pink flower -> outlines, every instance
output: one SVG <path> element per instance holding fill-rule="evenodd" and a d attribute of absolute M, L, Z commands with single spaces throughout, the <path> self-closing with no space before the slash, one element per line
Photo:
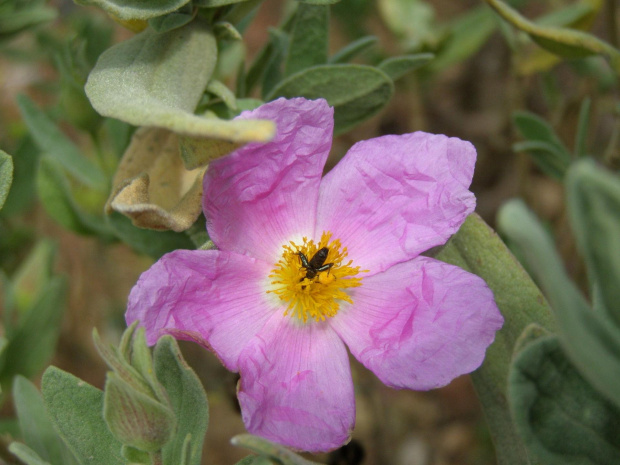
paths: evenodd
<path fill-rule="evenodd" d="M 241 373 L 238 395 L 246 428 L 250 432 L 300 450 L 325 451 L 340 446 L 350 438 L 355 419 L 354 393 L 346 346 L 353 355 L 390 387 L 423 390 L 444 386 L 454 378 L 477 369 L 503 321 L 488 287 L 479 277 L 419 253 L 446 242 L 475 208 L 475 198 L 469 189 L 477 153 L 470 143 L 440 135 L 421 133 L 381 137 L 357 143 L 325 177 L 321 175 L 332 141 L 333 111 L 324 100 L 298 99 L 273 101 L 239 117 L 271 119 L 277 124 L 277 136 L 269 143 L 252 143 L 210 164 L 204 182 L 204 211 L 208 221 L 207 229 L 218 250 L 192 251 L 178 250 L 164 256 L 143 274 L 129 296 L 127 323 L 140 319 L 151 345 L 163 334 L 197 342 L 213 351 L 229 370 Z"/>

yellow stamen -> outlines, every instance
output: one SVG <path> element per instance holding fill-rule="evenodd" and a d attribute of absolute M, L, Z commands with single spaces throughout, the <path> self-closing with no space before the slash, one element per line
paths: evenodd
<path fill-rule="evenodd" d="M 351 298 L 344 289 L 361 286 L 361 277 L 356 277 L 360 272 L 359 267 L 353 267 L 351 259 L 345 262 L 347 255 L 347 249 L 342 247 L 339 238 L 330 242 L 331 232 L 323 232 L 320 241 L 316 244 L 304 237 L 301 246 L 291 242 L 283 246 L 282 256 L 269 276 L 273 287 L 266 292 L 275 294 L 283 301 L 287 303 L 286 315 L 296 316 L 299 320 L 305 323 L 310 317 L 316 321 L 322 321 L 337 314 L 341 301 L 353 303 Z M 308 269 L 303 266 L 299 252 L 302 252 L 309 262 L 322 247 L 327 247 L 328 251 L 324 264 L 333 264 L 329 269 L 317 272 L 315 276 L 307 278 Z"/>

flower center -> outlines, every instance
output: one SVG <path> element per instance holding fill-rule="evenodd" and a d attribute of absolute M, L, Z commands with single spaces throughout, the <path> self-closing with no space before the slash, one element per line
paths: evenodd
<path fill-rule="evenodd" d="M 359 267 L 353 267 L 351 259 L 346 263 L 347 249 L 342 247 L 339 239 L 331 241 L 331 232 L 324 232 L 317 244 L 305 237 L 301 245 L 291 242 L 283 246 L 282 256 L 269 276 L 273 286 L 267 293 L 274 293 L 283 301 L 287 303 L 286 315 L 296 316 L 299 320 L 305 323 L 309 317 L 317 321 L 322 321 L 337 314 L 341 301 L 354 303 L 344 289 L 360 286 L 362 277 L 354 277 L 360 272 Z"/>

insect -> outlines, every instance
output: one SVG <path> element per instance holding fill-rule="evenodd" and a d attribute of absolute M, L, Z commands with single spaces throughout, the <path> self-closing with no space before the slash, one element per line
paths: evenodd
<path fill-rule="evenodd" d="M 329 251 L 327 247 L 323 247 L 315 253 L 309 261 L 305 255 L 301 252 L 297 252 L 300 258 L 302 265 L 302 267 L 306 269 L 306 273 L 305 277 L 300 280 L 301 281 L 306 278 L 311 279 L 315 277 L 319 273 L 328 270 L 335 264 L 331 263 L 324 264 L 327 257 Z"/>

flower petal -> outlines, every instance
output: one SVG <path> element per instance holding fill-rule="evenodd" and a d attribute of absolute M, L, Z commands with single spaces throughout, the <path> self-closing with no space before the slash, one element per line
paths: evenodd
<path fill-rule="evenodd" d="M 263 262 L 242 255 L 214 250 L 202 251 L 177 250 L 164 256 L 142 275 L 130 293 L 126 318 L 128 325 L 137 320 L 145 327 L 147 342 L 152 345 L 164 334 L 172 334 L 175 338 L 195 341 L 213 350 L 229 370 L 237 371 L 237 360 L 241 351 L 273 314 L 273 308 L 265 294 L 264 283 L 270 267 Z"/>
<path fill-rule="evenodd" d="M 253 111 L 242 113 L 241 118 L 256 118 L 273 120 L 277 126 L 277 133 L 273 140 L 267 143 L 250 143 L 229 155 L 210 163 L 204 182 L 205 194 L 203 204 L 210 236 L 220 249 L 245 254 L 273 263 L 282 252 L 282 246 L 295 237 L 310 236 L 314 229 L 318 190 L 324 164 L 331 146 L 333 123 L 333 111 L 324 100 L 311 101 L 301 98 L 288 100 L 280 99 L 266 104 Z"/>
<path fill-rule="evenodd" d="M 324 323 L 299 324 L 289 317 L 272 319 L 240 355 L 239 364 L 241 379 L 238 395 L 245 425 L 249 432 L 296 449 L 315 452 L 333 449 L 340 446 L 349 439 L 355 420 L 354 392 L 346 348 L 338 336 Z"/>
<path fill-rule="evenodd" d="M 425 257 L 395 265 L 386 271 L 364 279 L 362 286 L 352 291 L 354 304 L 341 309 L 331 323 L 356 358 L 379 377 L 387 386 L 424 390 L 446 385 L 457 376 L 473 371 L 481 365 L 487 347 L 493 342 L 495 333 L 502 325 L 503 319 L 493 299 L 493 295 L 482 279 L 457 267 Z"/>
<path fill-rule="evenodd" d="M 417 132 L 398 136 L 385 136 L 356 143 L 338 165 L 325 176 L 320 188 L 316 235 L 327 229 L 347 247 L 349 256 L 355 264 L 374 273 L 382 271 L 392 265 L 415 257 L 431 247 L 442 244 L 458 229 L 467 216 L 475 207 L 475 197 L 467 190 L 472 178 L 476 155 L 474 147 L 468 142 L 444 136 Z"/>

